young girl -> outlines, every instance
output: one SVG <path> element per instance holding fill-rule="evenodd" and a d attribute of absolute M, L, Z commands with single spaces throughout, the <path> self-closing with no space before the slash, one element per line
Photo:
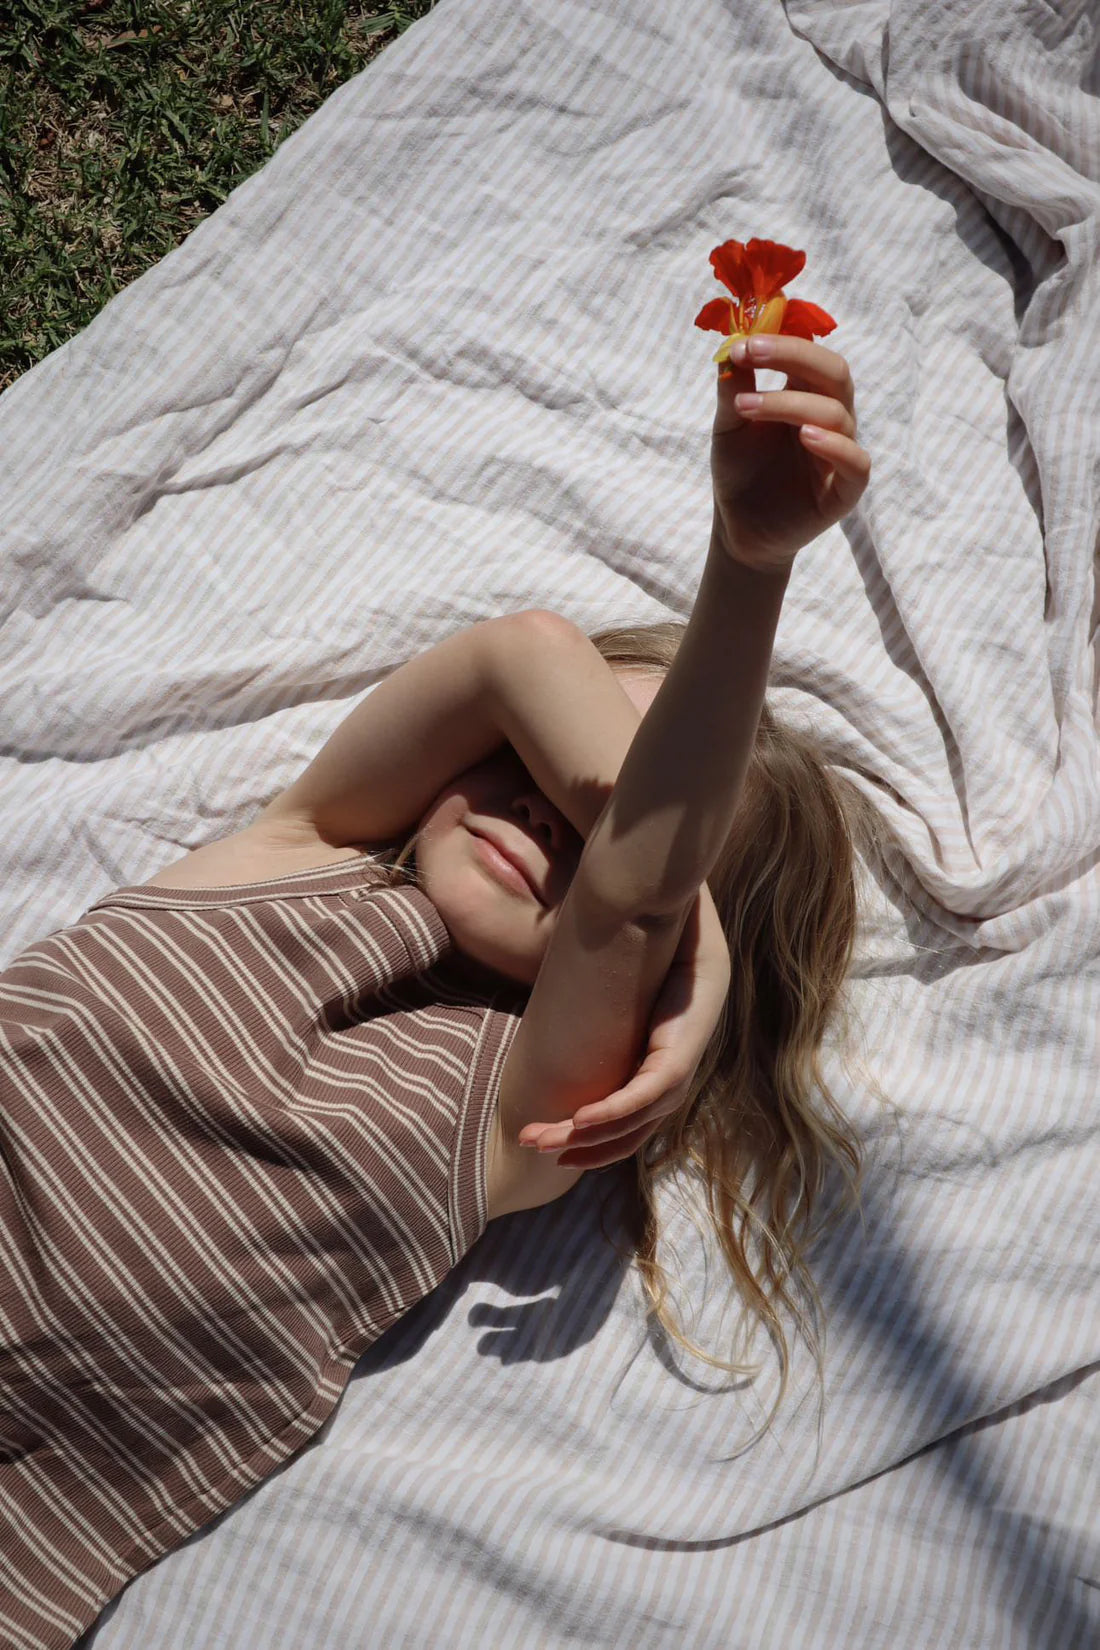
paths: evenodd
<path fill-rule="evenodd" d="M 690 623 L 587 635 L 541 610 L 473 625 L 396 671 L 349 714 L 302 776 L 246 829 L 195 851 L 142 885 L 118 890 L 20 956 L 0 977 L 0 1234 L 0 1642 L 24 1650 L 70 1647 L 129 1580 L 234 1503 L 305 1444 L 335 1409 L 357 1357 L 459 1262 L 492 1219 L 560 1197 L 589 1168 L 630 1161 L 644 1216 L 636 1250 L 657 1316 L 653 1175 L 689 1160 L 704 1172 L 714 1224 L 745 1302 L 783 1335 L 745 1246 L 751 1227 L 766 1234 L 765 1279 L 780 1302 L 826 1166 L 860 1164 L 842 1116 L 809 1105 L 817 1049 L 838 1000 L 854 934 L 853 843 L 862 829 L 858 806 L 803 738 L 781 729 L 762 702 L 781 603 L 797 551 L 854 508 L 870 476 L 844 358 L 803 338 L 750 338 L 747 357 L 720 379 L 712 440 L 713 532 Z M 736 400 L 763 361 L 789 380 L 752 409 Z"/>

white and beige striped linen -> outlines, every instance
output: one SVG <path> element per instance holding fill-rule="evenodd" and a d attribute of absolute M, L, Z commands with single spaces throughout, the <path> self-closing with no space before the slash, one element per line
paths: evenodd
<path fill-rule="evenodd" d="M 239 826 L 296 773 L 362 692 L 400 661 L 473 619 L 535 604 L 585 626 L 687 615 L 706 548 L 713 339 L 690 324 L 715 287 L 706 255 L 721 239 L 769 236 L 808 251 L 795 291 L 835 314 L 875 475 L 859 511 L 799 557 L 776 638 L 771 695 L 876 800 L 896 840 L 889 881 L 866 879 L 869 918 L 853 983 L 864 1066 L 901 1109 L 892 1119 L 831 1051 L 825 1074 L 869 1142 L 867 1208 L 826 1242 L 815 1264 L 829 1323 L 823 1415 L 805 1353 L 773 1434 L 744 1450 L 776 1392 L 775 1356 L 758 1340 L 761 1375 L 738 1384 L 647 1339 L 640 1286 L 600 1236 L 598 1176 L 549 1209 L 496 1222 L 445 1283 L 373 1348 L 320 1439 L 250 1498 L 132 1584 L 89 1637 L 98 1650 L 486 1646 L 1082 1650 L 1100 1641 L 1097 1456 L 1100 1380 L 1098 1060 L 1100 908 L 1095 565 L 1100 489 L 1100 81 L 1095 10 L 1034 0 L 789 1 L 447 0 L 344 87 L 189 239 L 0 398 L 4 923 L 7 956 L 193 845 Z M 721 1356 L 735 1344 L 720 1254 L 696 1233 L 699 1199 L 685 1186 L 665 1190 L 666 1259 L 686 1329 Z"/>

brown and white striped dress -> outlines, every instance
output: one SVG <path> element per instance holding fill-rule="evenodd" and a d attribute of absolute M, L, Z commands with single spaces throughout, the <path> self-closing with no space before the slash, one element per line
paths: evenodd
<path fill-rule="evenodd" d="M 387 888 L 369 862 L 355 861 L 225 890 L 125 887 L 96 902 L 78 921 L 29 948 L 0 975 L 0 1641 L 6 1650 L 59 1650 L 73 1644 L 128 1581 L 238 1500 L 309 1441 L 335 1409 L 357 1357 L 452 1270 L 487 1223 L 486 1154 L 502 1065 L 523 1008 L 517 987 L 485 1001 L 456 981 L 454 947 L 435 905 L 416 887 Z"/>

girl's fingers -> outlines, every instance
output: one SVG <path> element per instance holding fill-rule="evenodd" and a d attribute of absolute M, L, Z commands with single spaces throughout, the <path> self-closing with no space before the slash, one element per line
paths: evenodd
<path fill-rule="evenodd" d="M 854 441 L 836 432 L 811 425 L 803 425 L 798 432 L 807 450 L 850 478 L 865 483 L 870 476 L 872 465 L 871 455 Z"/>
<path fill-rule="evenodd" d="M 681 1096 L 677 1094 L 663 1094 L 649 1104 L 633 1109 L 629 1115 L 619 1120 L 590 1128 L 571 1129 L 571 1143 L 575 1145 L 600 1144 L 624 1138 L 640 1126 L 645 1125 L 651 1127 L 670 1114 L 680 1102 Z"/>
<path fill-rule="evenodd" d="M 582 1130 L 574 1129 L 570 1123 L 543 1127 L 539 1133 L 540 1155 L 550 1157 L 560 1166 L 567 1168 L 596 1169 L 630 1158 L 657 1131 L 662 1121 L 684 1103 L 686 1084 L 680 1090 L 666 1094 L 650 1105 L 632 1114 L 626 1121 Z"/>
<path fill-rule="evenodd" d="M 654 1131 L 655 1125 L 649 1124 L 605 1144 L 591 1146 L 576 1144 L 561 1152 L 557 1160 L 559 1166 L 566 1168 L 594 1169 L 604 1167 L 632 1156 L 646 1141 Z"/>
<path fill-rule="evenodd" d="M 835 399 L 800 391 L 783 390 L 759 392 L 750 397 L 740 393 L 735 396 L 736 410 L 741 417 L 757 423 L 772 421 L 799 425 L 809 423 L 852 437 L 856 432 L 856 421 L 853 413 Z M 754 399 L 758 404 L 752 405 Z"/>
<path fill-rule="evenodd" d="M 608 1137 L 625 1123 L 632 1128 L 636 1117 L 669 1115 L 679 1104 L 686 1086 L 697 1068 L 697 1059 L 690 1066 L 670 1048 L 660 1047 L 652 1051 L 627 1084 L 602 1100 L 579 1108 L 568 1124 L 581 1136 L 598 1140 Z"/>
<path fill-rule="evenodd" d="M 574 1127 L 571 1121 L 543 1126 L 533 1126 L 531 1131 L 523 1130 L 524 1144 L 534 1138 L 540 1152 L 556 1152 L 564 1148 L 606 1144 L 626 1138 L 640 1127 L 652 1127 L 674 1109 L 679 1097 L 665 1105 L 663 1096 L 647 1105 L 634 1107 L 624 1118 L 590 1128 L 579 1129 Z"/>
<path fill-rule="evenodd" d="M 839 401 L 854 414 L 854 386 L 849 367 L 844 357 L 820 344 L 790 335 L 752 335 L 747 341 L 748 363 L 755 367 L 786 373 L 791 389 L 815 391 Z"/>
<path fill-rule="evenodd" d="M 595 1138 L 602 1138 L 594 1131 L 630 1118 L 643 1106 L 652 1103 L 677 1085 L 678 1079 L 665 1064 L 654 1064 L 647 1068 L 643 1066 L 624 1087 L 597 1104 L 581 1107 L 570 1121 L 570 1125 Z"/>
<path fill-rule="evenodd" d="M 687 1082 L 672 1061 L 639 1072 L 624 1088 L 594 1105 L 586 1105 L 572 1118 L 556 1124 L 533 1124 L 525 1126 L 518 1137 L 521 1144 L 537 1143 L 540 1148 L 557 1151 L 569 1144 L 577 1147 L 591 1143 L 599 1145 L 627 1138 L 642 1125 L 650 1127 L 672 1113 L 683 1101 Z"/>
<path fill-rule="evenodd" d="M 815 458 L 822 468 L 819 472 L 819 507 L 833 518 L 840 519 L 856 506 L 865 490 L 871 471 L 871 456 L 853 441 L 837 433 L 804 425 L 798 431 L 804 449 Z"/>

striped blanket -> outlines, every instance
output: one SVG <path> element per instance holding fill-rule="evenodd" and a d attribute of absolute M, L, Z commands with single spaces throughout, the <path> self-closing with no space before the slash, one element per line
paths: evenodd
<path fill-rule="evenodd" d="M 866 879 L 867 921 L 852 982 L 862 1064 L 896 1111 L 829 1050 L 825 1076 L 868 1142 L 867 1203 L 814 1256 L 828 1327 L 824 1409 L 804 1357 L 773 1433 L 747 1450 L 779 1378 L 766 1343 L 756 1379 L 734 1384 L 647 1334 L 640 1283 L 602 1236 L 600 1177 L 586 1177 L 562 1203 L 494 1223 L 446 1281 L 362 1358 L 332 1426 L 284 1471 L 126 1589 L 94 1631 L 95 1650 L 487 1646 L 860 1650 L 1086 1650 L 1100 1635 L 1096 1462 L 1100 1393 L 1100 789 L 1095 552 L 1100 514 L 1100 123 L 1094 10 L 1033 0 L 756 0 L 655 6 L 653 0 L 446 0 L 328 102 L 187 241 L 0 398 L 2 940 L 8 956 L 199 842 L 239 827 L 297 773 L 361 693 L 402 660 L 473 619 L 536 604 L 586 627 L 687 615 L 707 545 L 713 344 L 690 323 L 714 289 L 706 254 L 724 238 L 769 237 L 807 250 L 815 300 L 835 316 L 875 474 L 858 511 L 799 557 L 779 626 L 769 693 L 776 711 L 815 729 L 831 758 L 876 801 L 893 841 L 890 877 Z M 692 1185 L 665 1187 L 663 1252 L 688 1334 L 731 1357 L 737 1318 Z"/>

